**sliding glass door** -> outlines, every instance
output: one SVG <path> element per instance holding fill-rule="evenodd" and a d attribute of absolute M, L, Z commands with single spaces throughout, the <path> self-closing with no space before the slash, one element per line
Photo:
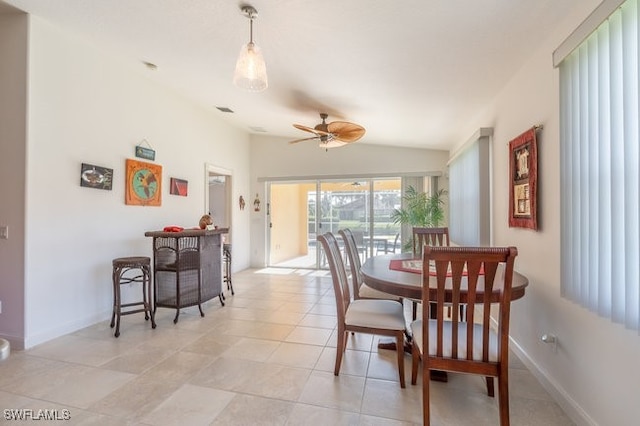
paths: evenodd
<path fill-rule="evenodd" d="M 395 179 L 381 179 L 373 180 L 372 185 L 372 207 L 371 234 L 373 237 L 369 249 L 371 254 L 375 255 L 385 253 L 401 252 L 401 225 L 392 222 L 391 218 L 395 209 L 399 209 L 401 205 L 401 180 L 397 178 Z"/>
<path fill-rule="evenodd" d="M 350 228 L 356 237 L 360 254 L 363 260 L 372 255 L 399 250 L 400 244 L 399 238 L 400 226 L 391 222 L 391 214 L 395 208 L 399 208 L 401 200 L 401 178 L 329 180 L 306 182 L 269 183 L 270 200 L 269 229 L 269 266 L 275 266 L 301 268 L 326 268 L 323 254 L 317 245 L 316 236 L 329 231 L 337 235 L 339 229 Z"/>

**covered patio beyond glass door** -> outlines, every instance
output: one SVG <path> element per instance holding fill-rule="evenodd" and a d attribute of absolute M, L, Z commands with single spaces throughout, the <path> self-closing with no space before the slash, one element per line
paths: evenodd
<path fill-rule="evenodd" d="M 391 223 L 391 214 L 395 208 L 399 208 L 401 201 L 401 178 L 368 178 L 343 180 L 339 179 L 308 182 L 269 183 L 269 198 L 270 209 L 268 235 L 269 249 L 268 266 L 313 269 L 326 267 L 323 253 L 318 250 L 316 238 L 318 234 L 329 232 L 337 233 L 339 229 L 349 228 L 354 232 L 362 259 L 383 252 L 399 251 L 401 246 L 399 239 L 400 225 Z"/>

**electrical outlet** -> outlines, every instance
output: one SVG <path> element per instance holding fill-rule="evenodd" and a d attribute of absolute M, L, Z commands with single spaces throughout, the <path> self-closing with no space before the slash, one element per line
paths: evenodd
<path fill-rule="evenodd" d="M 4 226 L 0 226 L 0 239 L 8 239 L 8 226 L 6 225 L 2 225 Z"/>
<path fill-rule="evenodd" d="M 2 301 L 0 301 L 0 315 L 2 312 Z"/>
<path fill-rule="evenodd" d="M 558 338 L 556 335 L 548 333 L 541 336 L 542 343 L 543 342 L 552 345 L 553 353 L 557 352 Z"/>

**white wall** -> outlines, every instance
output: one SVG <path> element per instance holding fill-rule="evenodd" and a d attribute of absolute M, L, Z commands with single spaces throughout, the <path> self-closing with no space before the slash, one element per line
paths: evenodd
<path fill-rule="evenodd" d="M 316 142 L 301 143 L 292 145 L 288 143 L 289 139 L 253 135 L 251 142 L 251 180 L 253 188 L 248 203 L 253 201 L 255 194 L 259 194 L 261 200 L 265 201 L 265 178 L 278 178 L 332 176 L 365 176 L 385 174 L 394 174 L 398 176 L 402 174 L 431 172 L 444 174 L 449 151 L 404 148 L 370 145 L 360 142 L 327 151 L 319 148 Z M 266 209 L 262 208 L 260 212 L 255 212 L 250 208 L 252 237 L 251 266 L 260 267 L 266 265 Z M 448 184 L 444 178 L 441 187 L 448 188 Z"/>
<path fill-rule="evenodd" d="M 26 347 L 30 346 L 108 318 L 112 304 L 111 261 L 115 257 L 134 255 L 152 255 L 151 239 L 144 237 L 144 231 L 162 229 L 165 225 L 197 226 L 199 218 L 205 211 L 205 162 L 233 171 L 234 198 L 249 191 L 249 135 L 222 123 L 213 112 L 202 108 L 153 82 L 141 64 L 128 64 L 107 56 L 103 50 L 36 17 L 30 17 L 29 72 L 29 138 L 27 158 L 26 269 Z M 134 147 L 146 137 L 156 151 L 156 163 L 163 166 L 162 207 L 128 206 L 124 204 L 124 167 L 126 158 L 134 158 Z M 114 168 L 113 191 L 108 191 L 79 187 L 79 174 L 81 162 Z M 233 236 L 237 247 L 250 246 L 248 215 L 235 210 Z M 168 193 L 169 177 L 185 178 L 189 183 L 188 197 L 173 196 Z M 246 268 L 249 262 L 247 250 L 234 250 L 234 269 Z M 159 324 L 159 327 L 170 327 L 174 324 Z"/>
<path fill-rule="evenodd" d="M 2 313 L 0 313 L 0 336 L 9 340 L 14 347 L 19 347 L 24 335 L 24 284 L 25 246 L 24 242 L 25 206 L 25 168 L 27 117 L 27 63 L 28 19 L 25 13 L 0 13 L 0 226 L 8 226 L 9 236 L 7 240 L 0 240 L 0 300 L 2 304 Z"/>
<path fill-rule="evenodd" d="M 515 267 L 527 276 L 530 283 L 524 298 L 515 302 L 512 308 L 511 334 L 515 342 L 513 346 L 562 404 L 565 410 L 577 424 L 622 425 L 638 424 L 640 413 L 639 395 L 640 369 L 634 367 L 640 358 L 640 336 L 592 313 L 560 297 L 560 221 L 559 136 L 558 71 L 552 67 L 551 53 L 593 9 L 598 1 L 591 0 L 555 33 L 550 35 L 543 48 L 533 54 L 522 70 L 516 74 L 481 117 L 470 123 L 469 133 L 481 126 L 494 126 L 493 151 L 493 238 L 495 245 L 516 245 L 519 252 Z M 508 141 L 539 122 L 545 126 L 539 136 L 539 221 L 541 228 L 538 232 L 508 227 Z M 539 340 L 543 333 L 555 333 L 559 339 L 557 350 Z"/>

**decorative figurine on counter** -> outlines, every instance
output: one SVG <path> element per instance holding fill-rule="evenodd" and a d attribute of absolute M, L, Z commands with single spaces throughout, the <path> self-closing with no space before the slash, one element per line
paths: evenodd
<path fill-rule="evenodd" d="M 200 229 L 204 229 L 211 230 L 215 229 L 215 228 L 212 217 L 210 215 L 206 214 L 200 218 L 199 225 Z"/>
<path fill-rule="evenodd" d="M 239 200 L 239 204 L 240 210 L 244 210 L 246 204 L 243 196 L 241 195 L 240 194 Z"/>
<path fill-rule="evenodd" d="M 254 211 L 259 212 L 260 210 L 260 202 L 258 193 L 256 193 L 256 197 L 253 203 L 254 205 Z"/>

